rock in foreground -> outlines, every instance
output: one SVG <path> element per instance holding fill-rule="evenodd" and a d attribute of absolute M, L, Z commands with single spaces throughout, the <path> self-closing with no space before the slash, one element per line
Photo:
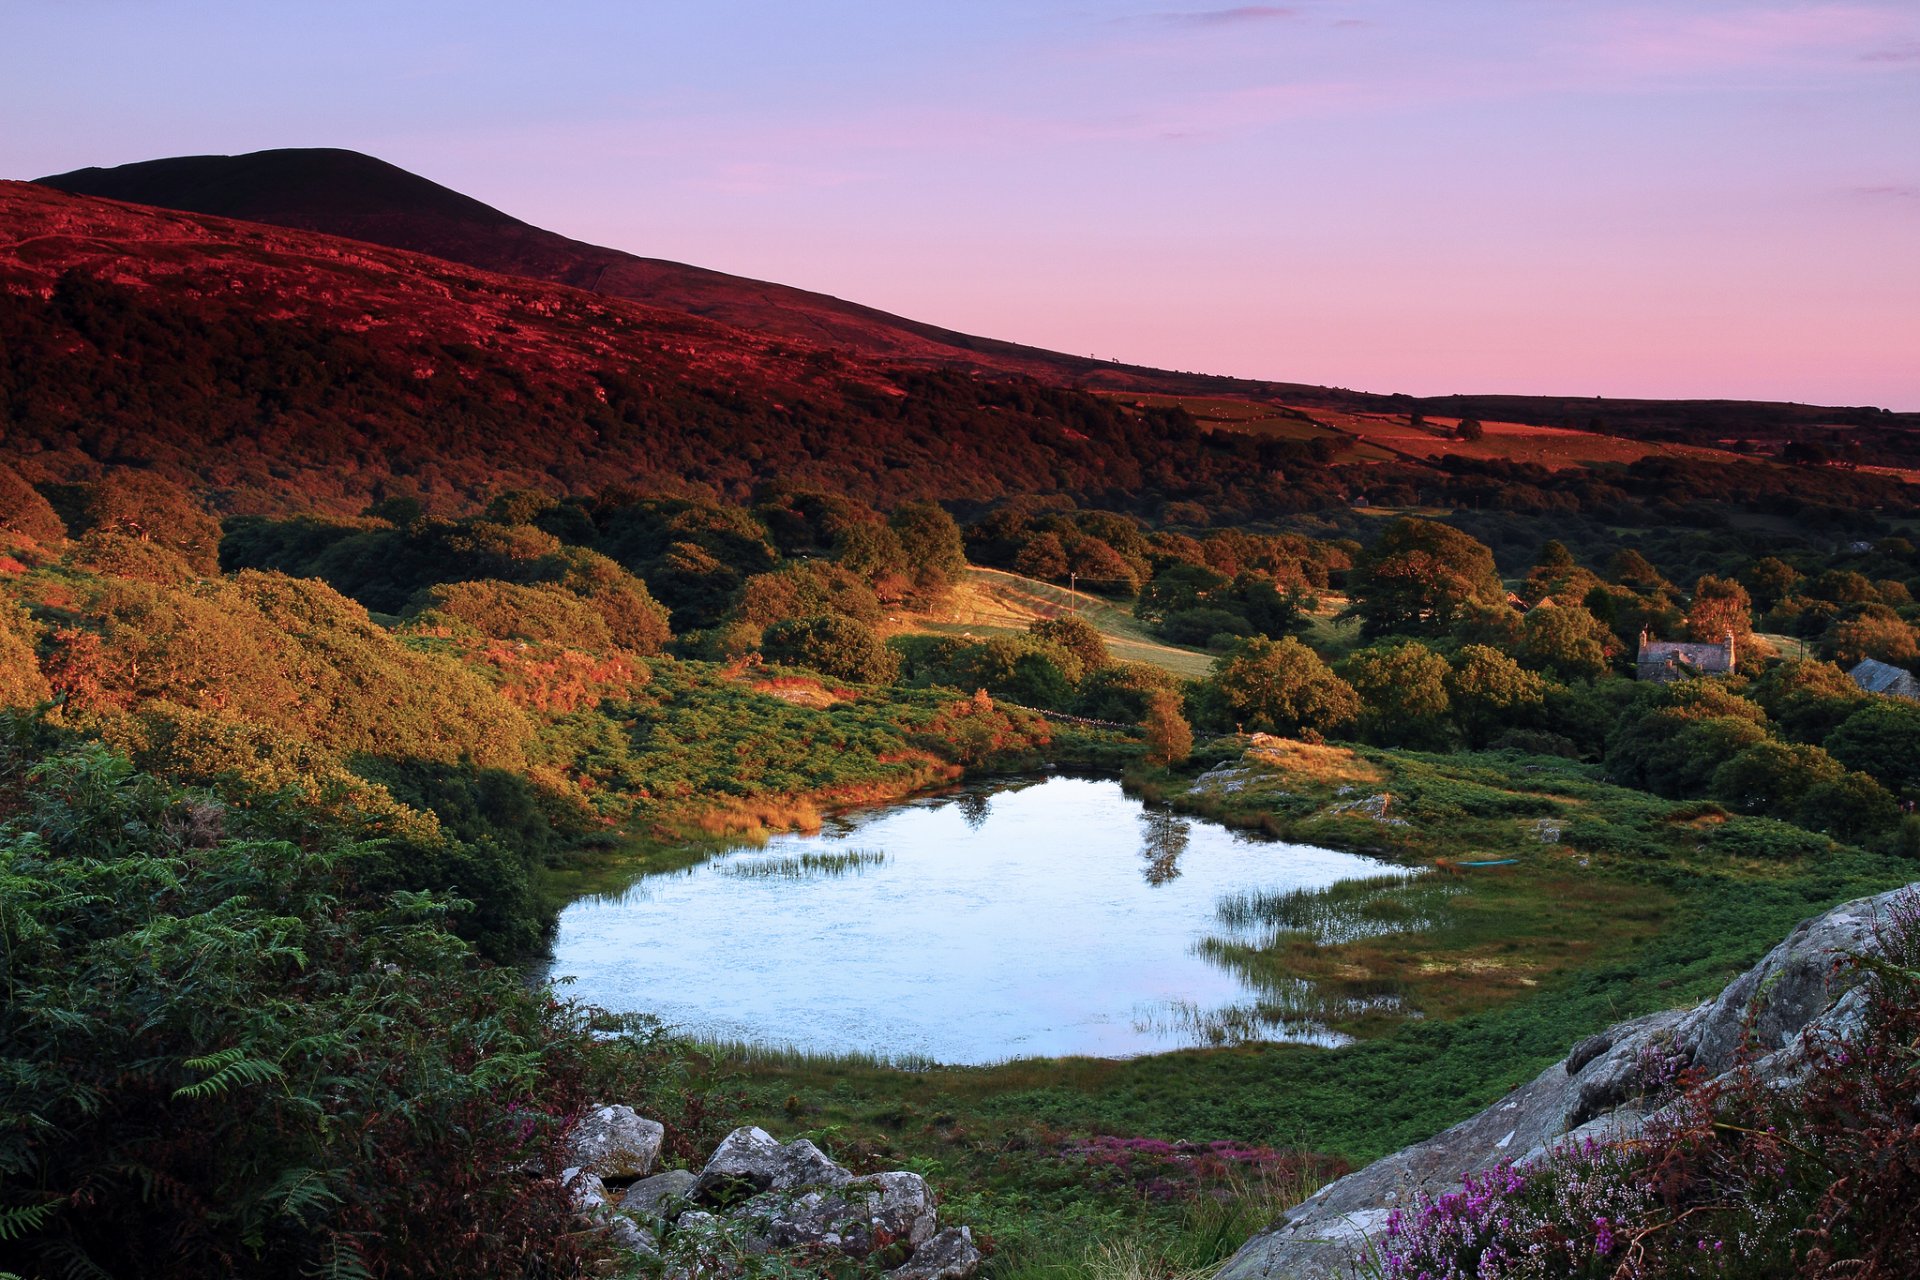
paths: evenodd
<path fill-rule="evenodd" d="M 1800 924 L 1783 942 L 1714 999 L 1689 1010 L 1661 1012 L 1630 1021 L 1576 1044 L 1567 1057 L 1474 1118 L 1331 1183 L 1243 1246 L 1220 1272 L 1218 1280 L 1328 1280 L 1351 1276 L 1369 1241 L 1380 1237 L 1393 1210 L 1412 1208 L 1417 1194 L 1434 1195 L 1459 1188 L 1463 1174 L 1482 1172 L 1504 1161 L 1525 1165 L 1543 1158 L 1549 1149 L 1570 1142 L 1627 1140 L 1640 1133 L 1658 1105 L 1662 1085 L 1685 1067 L 1715 1078 L 1736 1067 L 1744 1039 L 1759 1079 L 1788 1083 L 1800 1070 L 1805 1035 L 1844 1035 L 1858 1028 L 1864 1009 L 1857 970 L 1839 964 L 1840 956 L 1875 950 L 1874 926 L 1901 890 L 1848 903 Z"/>

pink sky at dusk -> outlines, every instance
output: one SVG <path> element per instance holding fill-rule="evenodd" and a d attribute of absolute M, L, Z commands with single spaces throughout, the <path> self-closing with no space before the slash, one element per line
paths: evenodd
<path fill-rule="evenodd" d="M 1920 7 L 1909 0 L 1805 4 L 1704 0 L 1310 0 L 1274 5 L 955 0 L 944 2 L 450 4 L 77 2 L 12 11 L 0 85 L 0 174 L 16 178 L 161 156 L 324 144 L 371 152 L 546 227 L 590 241 L 820 290 L 961 330 L 1144 364 L 1389 391 L 1765 398 L 1920 409 Z"/>

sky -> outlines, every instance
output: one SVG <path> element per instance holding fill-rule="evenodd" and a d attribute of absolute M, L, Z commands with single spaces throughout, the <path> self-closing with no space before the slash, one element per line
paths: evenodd
<path fill-rule="evenodd" d="M 1920 410 L 1920 0 L 1804 3 L 1690 0 L 1308 0 L 1276 6 L 1082 0 L 546 0 L 540 5 L 434 0 L 284 4 L 268 0 L 13 0 L 0 50 L 0 176 L 20 178 L 171 155 L 339 145 L 379 156 L 542 226 L 591 242 L 818 290 L 963 331 L 1159 367 L 1426 395 L 1454 392 L 1775 399 Z"/>

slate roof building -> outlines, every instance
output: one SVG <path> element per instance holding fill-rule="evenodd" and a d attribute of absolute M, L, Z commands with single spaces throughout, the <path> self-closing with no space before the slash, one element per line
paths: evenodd
<path fill-rule="evenodd" d="M 1849 671 L 1849 676 L 1863 691 L 1874 694 L 1915 699 L 1920 699 L 1920 680 L 1905 669 L 1869 658 L 1864 659 Z"/>
<path fill-rule="evenodd" d="M 1636 676 L 1638 680 L 1665 683 L 1692 676 L 1722 676 L 1732 673 L 1735 663 L 1735 638 L 1729 631 L 1721 643 L 1669 642 L 1652 640 L 1644 629 L 1641 634 L 1637 659 Z"/>

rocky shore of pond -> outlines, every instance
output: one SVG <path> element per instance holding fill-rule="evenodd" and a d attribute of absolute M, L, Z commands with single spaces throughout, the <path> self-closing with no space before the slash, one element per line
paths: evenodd
<path fill-rule="evenodd" d="M 659 1271 L 669 1280 L 740 1276 L 756 1258 L 778 1253 L 821 1263 L 852 1260 L 891 1280 L 967 1280 L 983 1258 L 967 1226 L 940 1226 L 934 1194 L 920 1175 L 906 1170 L 855 1176 L 806 1138 L 782 1143 L 758 1127 L 741 1127 L 727 1136 L 699 1169 L 659 1169 L 665 1126 L 617 1103 L 592 1109 L 576 1128 L 569 1142 L 570 1165 L 559 1173 L 579 1213 L 632 1258 L 636 1271 Z"/>

